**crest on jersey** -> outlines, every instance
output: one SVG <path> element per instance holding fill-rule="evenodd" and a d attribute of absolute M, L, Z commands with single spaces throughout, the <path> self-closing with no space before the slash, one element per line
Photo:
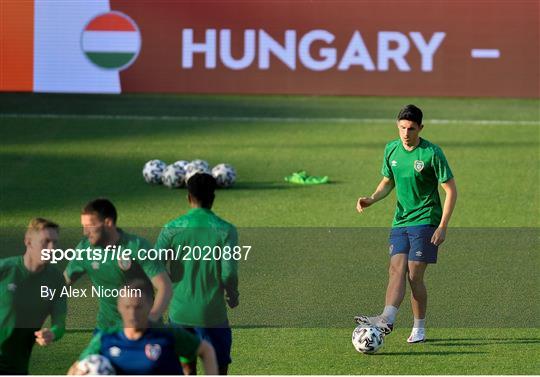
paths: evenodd
<path fill-rule="evenodd" d="M 415 160 L 414 163 L 414 168 L 417 172 L 421 172 L 423 170 L 424 166 L 424 161 L 420 160 Z"/>
<path fill-rule="evenodd" d="M 99 267 L 99 262 L 97 261 L 95 261 L 91 263 L 91 265 L 92 269 L 97 270 L 98 270 L 100 266 Z"/>
<path fill-rule="evenodd" d="M 148 359 L 155 361 L 160 357 L 161 353 L 161 346 L 158 344 L 146 344 L 145 349 L 145 353 Z"/>
<path fill-rule="evenodd" d="M 120 258 L 119 260 L 118 258 L 118 264 L 121 270 L 126 271 L 130 269 L 132 264 L 131 259 L 124 259 Z"/>
<path fill-rule="evenodd" d="M 121 349 L 119 347 L 115 346 L 109 348 L 109 352 L 112 358 L 113 357 L 119 357 L 121 353 Z"/>

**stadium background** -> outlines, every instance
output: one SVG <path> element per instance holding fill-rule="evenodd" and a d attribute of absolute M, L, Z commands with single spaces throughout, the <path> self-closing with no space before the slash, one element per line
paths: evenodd
<path fill-rule="evenodd" d="M 18 238 L 29 218 L 39 215 L 61 222 L 64 247 L 70 247 L 80 235 L 78 212 L 83 203 L 97 196 L 108 196 L 118 205 L 121 225 L 152 237 L 164 223 L 187 209 L 184 191 L 145 185 L 140 172 L 145 161 L 205 158 L 213 164 L 231 162 L 240 175 L 236 187 L 219 192 L 215 211 L 239 226 L 245 241 L 255 245 L 251 259 L 241 265 L 241 306 L 230 314 L 235 333 L 232 374 L 506 374 L 539 374 L 538 288 L 539 147 L 539 6 L 537 1 L 459 2 L 355 2 L 305 1 L 289 2 L 81 1 L 77 2 L 1 0 L 0 69 L 1 197 L 2 257 L 23 251 Z M 427 279 L 432 290 L 429 335 L 432 341 L 411 349 L 404 341 L 409 328 L 409 304 L 405 302 L 396 330 L 376 357 L 360 357 L 350 345 L 351 318 L 358 310 L 379 311 L 386 278 L 386 234 L 394 208 L 393 195 L 360 217 L 353 210 L 357 196 L 371 193 L 377 183 L 384 143 L 396 136 L 392 118 L 406 103 L 415 103 L 426 111 L 424 137 L 442 146 L 456 175 L 460 196 L 442 259 Z M 96 302 L 71 300 L 66 338 L 47 349 L 35 349 L 30 372 L 38 374 L 63 374 L 90 338 Z M 282 177 L 298 169 L 331 177 L 332 185 L 305 188 L 286 185 Z M 132 54 L 132 64 L 120 70 L 94 64 L 87 42 L 96 52 Z M 103 19 L 92 27 L 92 20 L 111 11 L 126 15 L 137 27 Z M 116 31 L 130 34 L 105 35 L 88 42 L 86 31 Z M 433 46 L 432 55 L 420 53 L 421 40 Z M 190 68 L 188 42 L 207 52 L 194 52 Z M 230 54 L 224 49 L 226 30 L 230 30 Z"/>

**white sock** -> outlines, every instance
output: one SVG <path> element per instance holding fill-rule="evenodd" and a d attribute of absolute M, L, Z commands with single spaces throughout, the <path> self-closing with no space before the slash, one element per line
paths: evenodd
<path fill-rule="evenodd" d="M 414 321 L 413 328 L 420 329 L 424 329 L 425 327 L 425 318 L 423 319 L 419 319 L 415 318 Z"/>
<path fill-rule="evenodd" d="M 396 321 L 395 320 L 398 310 L 398 308 L 391 305 L 387 305 L 384 309 L 382 314 L 380 315 L 383 317 L 388 321 L 388 323 L 392 324 Z"/>

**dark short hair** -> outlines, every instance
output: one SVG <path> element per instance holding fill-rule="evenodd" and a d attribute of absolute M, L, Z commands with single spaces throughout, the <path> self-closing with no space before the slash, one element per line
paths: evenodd
<path fill-rule="evenodd" d="M 212 175 L 204 173 L 195 173 L 187 182 L 187 188 L 189 193 L 199 202 L 202 207 L 210 209 L 212 206 L 215 196 L 215 191 L 217 184 L 215 179 Z"/>
<path fill-rule="evenodd" d="M 117 213 L 116 209 L 110 200 L 103 198 L 99 198 L 94 200 L 93 200 L 86 204 L 82 209 L 81 214 L 94 214 L 98 216 L 102 220 L 108 218 L 112 219 L 113 223 L 116 224 L 117 218 Z"/>
<path fill-rule="evenodd" d="M 407 120 L 412 121 L 416 123 L 421 127 L 422 123 L 423 114 L 420 108 L 412 104 L 409 104 L 402 108 L 399 113 L 397 117 L 397 121 L 403 120 Z"/>

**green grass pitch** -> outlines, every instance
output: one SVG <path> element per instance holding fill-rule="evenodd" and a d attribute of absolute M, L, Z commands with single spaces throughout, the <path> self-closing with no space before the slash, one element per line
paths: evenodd
<path fill-rule="evenodd" d="M 156 157 L 168 162 L 203 158 L 214 164 L 227 161 L 237 168 L 239 180 L 233 189 L 218 191 L 214 211 L 239 226 L 241 242 L 254 244 L 250 257 L 240 265 L 241 304 L 230 316 L 234 328 L 233 363 L 229 371 L 234 374 L 540 374 L 539 263 L 540 176 L 539 171 L 540 117 L 538 100 L 418 98 L 124 95 L 120 96 L 4 94 L 0 94 L 0 224 L 3 232 L 20 232 L 32 216 L 46 216 L 62 224 L 65 248 L 79 237 L 79 209 L 87 201 L 98 196 L 110 197 L 118 208 L 121 227 L 138 228 L 152 240 L 161 225 L 188 209 L 185 190 L 173 190 L 145 184 L 140 173 L 145 162 Z M 425 110 L 423 137 L 442 146 L 455 174 L 459 192 L 458 204 L 438 265 L 428 268 L 429 310 L 427 343 L 411 346 L 405 342 L 411 322 L 410 305 L 405 299 L 395 330 L 379 353 L 371 356 L 357 354 L 350 343 L 351 317 L 361 311 L 374 313 L 382 308 L 386 278 L 386 239 L 395 204 L 394 194 L 359 216 L 354 209 L 357 196 L 371 194 L 380 179 L 380 168 L 385 142 L 398 137 L 392 118 L 406 103 L 413 103 Z M 95 312 L 94 301 L 70 301 L 66 338 L 49 348 L 34 348 L 30 372 L 36 374 L 63 374 L 90 339 Z M 315 175 L 330 175 L 331 184 L 312 187 L 288 186 L 282 177 L 302 168 Z M 2 247 L 2 255 L 22 253 L 22 243 L 18 246 Z"/>

